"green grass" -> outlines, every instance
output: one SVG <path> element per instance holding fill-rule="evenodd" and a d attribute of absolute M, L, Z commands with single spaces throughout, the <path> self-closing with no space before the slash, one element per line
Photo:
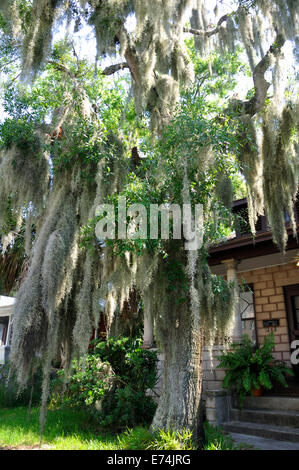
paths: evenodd
<path fill-rule="evenodd" d="M 120 444 L 118 436 L 113 436 L 101 433 L 97 431 L 94 425 L 91 425 L 90 420 L 83 412 L 79 412 L 75 410 L 56 410 L 48 412 L 42 444 L 50 445 L 51 449 L 68 450 L 109 450 L 120 449 Z M 0 447 L 22 447 L 37 446 L 40 444 L 39 423 L 39 408 L 32 409 L 30 421 L 28 423 L 27 414 L 27 409 L 22 407 L 10 409 L 0 408 Z"/>
<path fill-rule="evenodd" d="M 202 450 L 251 450 L 254 448 L 246 444 L 240 444 L 236 445 L 233 440 L 231 436 L 226 434 L 222 429 L 216 426 L 213 426 L 207 422 L 204 424 L 205 442 Z"/>
<path fill-rule="evenodd" d="M 0 448 L 26 448 L 39 447 L 40 444 L 45 448 L 56 450 L 143 450 L 147 449 L 164 450 L 197 449 L 188 433 L 184 430 L 181 434 L 162 431 L 153 436 L 145 427 L 137 427 L 117 435 L 108 434 L 101 431 L 85 412 L 72 409 L 57 409 L 48 411 L 46 423 L 42 442 L 40 443 L 39 422 L 39 408 L 32 408 L 30 421 L 28 421 L 28 409 L 23 407 L 16 408 L 0 408 Z M 239 450 L 248 448 L 248 446 L 235 445 L 230 436 L 225 435 L 222 430 L 205 423 L 205 443 L 202 450 Z"/>

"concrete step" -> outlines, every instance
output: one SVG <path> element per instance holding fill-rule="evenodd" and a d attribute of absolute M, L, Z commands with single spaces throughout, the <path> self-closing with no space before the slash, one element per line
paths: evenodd
<path fill-rule="evenodd" d="M 296 428 L 288 426 L 282 426 L 266 424 L 248 422 L 242 421 L 230 421 L 221 425 L 225 431 L 231 433 L 250 435 L 271 439 L 282 441 L 293 442 L 299 443 L 299 428 Z"/>
<path fill-rule="evenodd" d="M 299 397 L 272 396 L 262 396 L 260 397 L 246 397 L 243 404 L 243 409 L 253 409 L 274 410 L 291 411 L 295 411 L 299 412 Z"/>
<path fill-rule="evenodd" d="M 276 440 L 260 437 L 248 435 L 243 434 L 231 433 L 231 436 L 233 440 L 237 445 L 242 444 L 246 444 L 253 447 L 252 451 L 253 450 L 299 450 L 299 443 L 296 443 Z"/>
<path fill-rule="evenodd" d="M 299 428 L 299 412 L 295 411 L 276 410 L 258 409 L 230 409 L 230 421 L 238 421 L 256 423 L 290 427 Z"/>

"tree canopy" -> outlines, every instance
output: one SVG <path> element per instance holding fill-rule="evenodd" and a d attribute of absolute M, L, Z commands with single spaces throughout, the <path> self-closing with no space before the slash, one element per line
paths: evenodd
<path fill-rule="evenodd" d="M 46 407 L 51 363 L 62 346 L 69 365 L 74 352 L 83 355 L 87 349 L 93 327 L 97 326 L 101 315 L 105 316 L 108 332 L 113 332 L 133 289 L 141 296 L 144 313 L 154 318 L 156 339 L 165 356 L 165 371 L 163 389 L 153 426 L 197 428 L 201 383 L 200 365 L 203 343 L 228 342 L 235 305 L 235 286 L 210 273 L 207 261 L 209 247 L 235 230 L 231 210 L 232 198 L 244 190 L 248 198 L 250 226 L 254 235 L 257 217 L 266 211 L 275 241 L 283 251 L 287 241 L 285 213 L 289 214 L 294 229 L 293 207 L 298 187 L 298 104 L 296 48 L 298 41 L 298 0 L 232 0 L 228 8 L 221 1 L 187 0 L 120 1 L 13 0 L 1 2 L 0 68 L 3 79 L 3 108 L 5 116 L 1 124 L 0 184 L 0 227 L 2 252 L 13 253 L 20 236 L 24 239 L 23 269 L 19 279 L 11 358 L 21 386 L 25 384 L 41 359 L 44 368 L 43 411 Z M 198 250 L 186 252 L 183 240 L 144 237 L 102 241 L 95 237 L 96 207 L 106 201 L 117 206 L 119 196 L 125 197 L 128 204 L 192 204 L 203 204 L 203 246 Z M 87 25 L 93 26 L 97 43 L 96 65 L 77 54 L 75 31 L 86 31 Z M 69 31 L 64 40 L 52 41 L 58 26 Z M 239 85 L 240 80 L 251 84 L 248 89 Z M 128 224 L 135 218 L 131 213 Z"/>

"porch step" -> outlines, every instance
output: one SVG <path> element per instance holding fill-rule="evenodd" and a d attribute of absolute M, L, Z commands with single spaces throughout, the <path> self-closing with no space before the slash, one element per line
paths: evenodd
<path fill-rule="evenodd" d="M 234 442 L 238 445 L 242 444 L 243 445 L 245 444 L 253 448 L 253 450 L 299 450 L 299 443 L 288 442 L 284 441 L 270 439 L 266 439 L 266 438 L 248 435 L 231 433 L 231 436 Z"/>
<path fill-rule="evenodd" d="M 236 421 L 266 424 L 277 426 L 285 426 L 290 427 L 299 428 L 299 411 L 272 410 L 264 409 L 230 409 L 230 420 L 235 422 Z"/>
<path fill-rule="evenodd" d="M 246 397 L 243 404 L 243 409 L 275 410 L 286 411 L 295 411 L 299 412 L 299 397 L 274 396 L 264 396 L 260 397 Z"/>
<path fill-rule="evenodd" d="M 221 425 L 225 431 L 231 433 L 263 437 L 263 438 L 282 441 L 293 442 L 299 443 L 299 428 L 295 428 L 290 426 L 281 426 L 269 424 L 265 424 L 241 421 L 230 421 Z"/>

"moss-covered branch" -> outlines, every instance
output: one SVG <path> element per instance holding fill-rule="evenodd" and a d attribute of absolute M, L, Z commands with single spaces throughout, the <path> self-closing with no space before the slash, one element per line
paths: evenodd
<path fill-rule="evenodd" d="M 192 28 L 183 28 L 184 32 L 203 37 L 210 37 L 218 33 L 222 24 L 227 21 L 229 17 L 236 14 L 236 11 L 232 13 L 223 15 L 219 20 L 215 28 L 208 30 L 200 30 Z"/>

